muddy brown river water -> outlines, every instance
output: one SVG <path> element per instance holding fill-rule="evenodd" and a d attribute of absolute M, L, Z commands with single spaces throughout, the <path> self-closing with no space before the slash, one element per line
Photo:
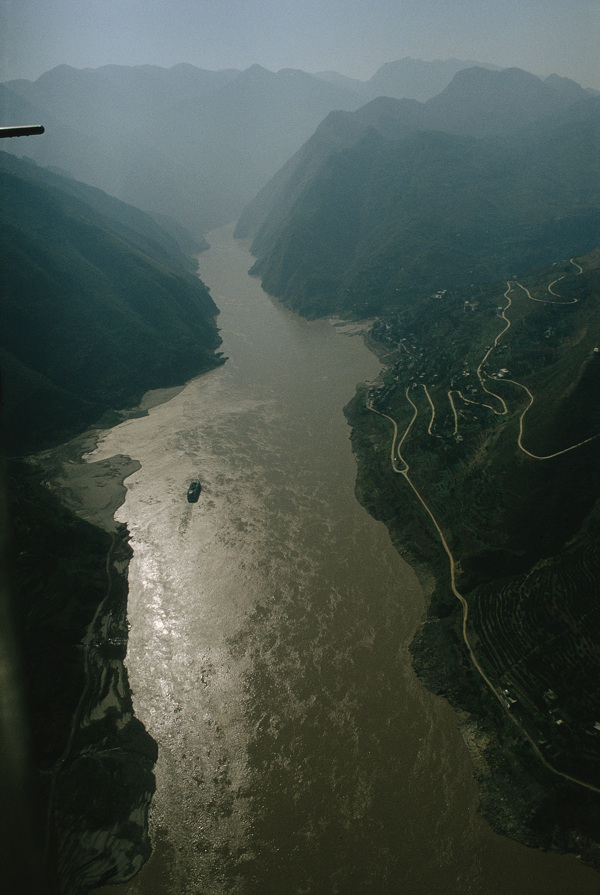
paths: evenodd
<path fill-rule="evenodd" d="M 130 527 L 134 552 L 130 573 L 128 666 L 136 712 L 159 745 L 156 794 L 150 816 L 154 856 L 132 883 L 103 891 L 139 895 L 319 895 L 373 893 L 464 895 L 580 895 L 600 892 L 600 876 L 569 857 L 535 851 L 495 835 L 477 813 L 477 795 L 470 759 L 450 706 L 421 687 L 411 668 L 409 646 L 424 609 L 426 599 L 412 570 L 393 549 L 385 527 L 372 519 L 354 498 L 355 465 L 343 410 L 359 382 L 375 378 L 380 367 L 359 336 L 325 321 L 305 322 L 270 299 L 247 273 L 252 261 L 245 245 L 233 240 L 231 227 L 210 234 L 211 249 L 200 256 L 200 274 L 218 305 L 227 364 L 192 382 L 171 400 L 107 432 L 94 458 L 124 453 L 142 463 L 127 481 L 127 499 L 116 516 Z M 186 489 L 195 477 L 204 485 L 198 504 L 186 503 Z"/>

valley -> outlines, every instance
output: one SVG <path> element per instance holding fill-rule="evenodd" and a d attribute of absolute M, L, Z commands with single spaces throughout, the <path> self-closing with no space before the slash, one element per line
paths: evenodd
<path fill-rule="evenodd" d="M 113 65 L 88 70 L 61 65 L 38 78 L 0 84 L 3 111 L 45 121 L 47 132 L 0 153 L 2 435 L 10 513 L 10 599 L 23 671 L 22 703 L 31 728 L 32 889 L 72 895 L 110 884 L 132 893 L 376 892 L 512 895 L 526 878 L 542 893 L 596 892 L 600 857 L 600 612 L 597 599 L 600 576 L 600 95 L 562 76 L 542 78 L 519 68 L 407 59 L 381 67 L 368 82 L 329 72 Z M 196 479 L 203 489 L 193 506 L 185 494 Z"/>

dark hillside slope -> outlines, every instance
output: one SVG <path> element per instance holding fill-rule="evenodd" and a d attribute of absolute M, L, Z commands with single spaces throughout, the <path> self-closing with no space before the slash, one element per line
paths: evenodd
<path fill-rule="evenodd" d="M 568 79 L 551 76 L 544 81 L 520 69 L 490 71 L 480 66 L 461 71 L 441 93 L 424 103 L 407 99 L 377 98 L 353 112 L 336 112 L 325 119 L 314 134 L 259 193 L 241 215 L 236 233 L 240 238 L 251 237 L 256 240 L 255 250 L 259 254 L 263 251 L 273 229 L 273 223 L 288 214 L 299 192 L 318 171 L 323 162 L 331 153 L 357 144 L 371 127 L 392 140 L 400 140 L 410 132 L 423 131 L 441 131 L 462 136 L 488 136 L 505 141 L 507 137 L 512 140 L 522 130 L 538 125 L 549 116 L 568 112 L 574 106 L 592 98 L 589 92 Z"/>
<path fill-rule="evenodd" d="M 192 272 L 193 264 L 172 238 L 146 215 L 88 187 L 2 153 L 0 157 L 2 300 L 0 307 L 0 352 L 3 382 L 5 448 L 9 453 L 32 449 L 59 439 L 96 421 L 107 410 L 134 405 L 148 389 L 178 384 L 220 362 L 214 354 L 220 343 L 215 320 L 217 310 L 207 290 Z"/>
<path fill-rule="evenodd" d="M 30 749 L 28 774 L 31 791 L 29 826 L 18 842 L 19 860 L 10 855 L 5 875 L 11 892 L 81 893 L 109 882 L 124 882 L 148 859 L 151 849 L 146 822 L 153 789 L 156 746 L 134 715 L 124 659 L 127 645 L 127 567 L 131 553 L 126 529 L 109 518 L 118 503 L 118 486 L 111 487 L 110 476 L 120 472 L 109 463 L 102 486 L 107 501 L 105 530 L 89 524 L 61 503 L 63 496 L 47 486 L 53 470 L 13 457 L 57 444 L 94 423 L 118 418 L 112 410 L 134 406 L 149 388 L 176 385 L 221 363 L 215 306 L 207 290 L 194 274 L 193 240 L 171 224 L 167 233 L 150 216 L 93 188 L 2 152 L 0 156 L 0 361 L 3 391 L 0 446 L 11 458 L 4 467 L 0 456 L 0 492 L 9 504 L 0 518 L 0 535 L 11 542 L 6 552 L 8 583 L 0 595 L 3 620 L 9 602 L 22 674 L 21 688 L 11 694 L 22 715 Z M 75 466 L 83 449 L 71 444 L 61 462 Z M 2 760 L 0 775 L 3 784 L 8 764 Z M 121 476 L 135 464 L 121 466 Z"/>
<path fill-rule="evenodd" d="M 256 199 L 241 220 L 237 235 L 248 235 L 258 226 L 251 250 L 259 257 L 252 271 L 262 276 L 265 289 L 297 310 L 311 316 L 332 313 L 369 315 L 430 292 L 510 276 L 561 256 L 591 249 L 600 240 L 600 100 L 588 98 L 572 107 L 558 105 L 554 115 L 526 127 L 510 138 L 482 138 L 439 131 L 415 130 L 397 138 L 408 121 L 403 109 L 397 122 L 391 115 L 393 100 L 371 104 L 368 126 L 360 126 L 365 109 L 345 118 L 340 129 L 331 115 L 314 139 Z"/>
<path fill-rule="evenodd" d="M 347 411 L 353 426 L 352 440 L 359 460 L 358 495 L 367 508 L 386 523 L 396 546 L 420 565 L 425 562 L 435 573 L 436 583 L 426 618 L 412 646 L 417 670 L 425 684 L 471 714 L 469 737 L 477 778 L 482 788 L 482 808 L 496 830 L 533 846 L 572 851 L 600 868 L 598 817 L 600 778 L 597 723 L 600 711 L 600 607 L 598 602 L 600 510 L 600 249 L 526 274 L 518 280 L 429 296 L 377 321 L 371 335 L 387 367 L 367 393 L 362 388 Z M 396 451 L 391 447 L 394 436 L 390 419 L 397 423 Z M 441 534 L 452 557 L 454 579 Z"/>
<path fill-rule="evenodd" d="M 382 97 L 371 101 L 353 113 L 341 111 L 331 112 L 319 126 L 314 134 L 262 189 L 243 211 L 237 223 L 234 235 L 238 238 L 254 237 L 253 250 L 258 255 L 271 244 L 282 224 L 286 222 L 296 202 L 331 155 L 357 144 L 371 128 L 391 139 L 400 139 L 418 128 L 422 111 L 421 104 L 408 100 L 400 101 Z"/>
<path fill-rule="evenodd" d="M 336 112 L 325 119 L 311 137 L 260 192 L 244 211 L 239 220 L 237 236 L 263 239 L 260 229 L 284 198 L 290 200 L 290 185 L 304 184 L 307 170 L 314 174 L 315 170 L 332 151 L 348 148 L 361 139 L 367 129 L 374 128 L 386 137 L 397 140 L 414 131 L 441 131 L 460 135 L 510 137 L 551 115 L 566 111 L 592 97 L 590 92 L 567 78 L 552 75 L 544 81 L 525 71 L 517 68 L 493 71 L 477 66 L 461 70 L 442 92 L 426 102 L 380 96 L 353 112 Z"/>

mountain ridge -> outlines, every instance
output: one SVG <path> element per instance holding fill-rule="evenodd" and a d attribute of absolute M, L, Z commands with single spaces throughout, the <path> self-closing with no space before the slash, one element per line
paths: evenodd
<path fill-rule="evenodd" d="M 252 272 L 262 276 L 265 289 L 304 314 L 348 313 L 366 316 L 416 290 L 422 294 L 473 280 L 487 281 L 544 263 L 555 255 L 590 249 L 598 242 L 600 217 L 599 99 L 579 88 L 575 105 L 561 89 L 556 94 L 534 75 L 518 70 L 496 72 L 474 69 L 463 71 L 446 91 L 425 104 L 377 98 L 354 112 L 329 115 L 315 133 L 246 208 L 237 225 L 235 236 L 253 239 L 251 250 L 258 257 Z M 334 275 L 332 265 L 341 236 L 351 225 L 343 202 L 352 203 L 361 190 L 364 197 L 357 214 L 353 254 Z M 483 123 L 472 101 L 474 89 L 493 111 L 499 107 L 498 115 Z M 539 107 L 539 117 L 532 115 L 531 93 L 555 100 Z M 481 88 L 481 78 L 492 84 L 487 95 Z M 512 133 L 506 134 L 506 118 L 512 118 Z M 352 157 L 352 177 L 343 174 Z M 457 109 L 456 94 L 463 97 Z"/>
<path fill-rule="evenodd" d="M 55 165 L 69 171 L 76 177 L 151 213 L 165 214 L 184 224 L 195 235 L 232 219 L 257 190 L 315 128 L 324 115 L 334 107 L 354 108 L 360 104 L 360 97 L 305 73 L 273 73 L 258 66 L 242 71 L 209 72 L 189 66 L 169 68 L 112 66 L 83 70 L 61 65 L 32 82 L 22 80 L 1 85 L 0 102 L 4 115 L 19 121 L 26 115 L 44 121 L 47 130 L 42 142 L 27 139 L 8 150 L 27 154 L 43 166 Z"/>
<path fill-rule="evenodd" d="M 354 110 L 376 94 L 377 73 L 365 91 L 344 78 L 330 80 L 292 68 L 271 72 L 258 64 L 245 70 L 229 69 L 213 72 L 183 63 L 169 69 L 148 65 L 130 67 L 111 65 L 80 70 L 68 65 L 57 66 L 34 81 L 20 79 L 0 84 L 0 109 L 5 120 L 42 120 L 47 130 L 43 141 L 27 138 L 5 149 L 12 153 L 29 155 L 42 166 L 55 166 L 148 212 L 169 216 L 184 224 L 195 236 L 238 217 L 243 208 L 310 135 L 329 112 L 338 109 Z M 388 76 L 379 86 L 396 96 L 410 89 L 400 76 Z M 468 64 L 457 62 L 442 76 L 437 75 L 435 90 L 444 88 L 456 68 Z M 420 63 L 417 80 L 438 67 L 436 63 Z"/>

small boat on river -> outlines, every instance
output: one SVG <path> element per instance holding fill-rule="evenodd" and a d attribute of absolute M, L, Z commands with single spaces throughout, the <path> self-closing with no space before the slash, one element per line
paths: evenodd
<path fill-rule="evenodd" d="M 202 488 L 200 481 L 196 480 L 191 482 L 187 492 L 187 498 L 188 502 L 193 503 L 198 501 Z"/>

